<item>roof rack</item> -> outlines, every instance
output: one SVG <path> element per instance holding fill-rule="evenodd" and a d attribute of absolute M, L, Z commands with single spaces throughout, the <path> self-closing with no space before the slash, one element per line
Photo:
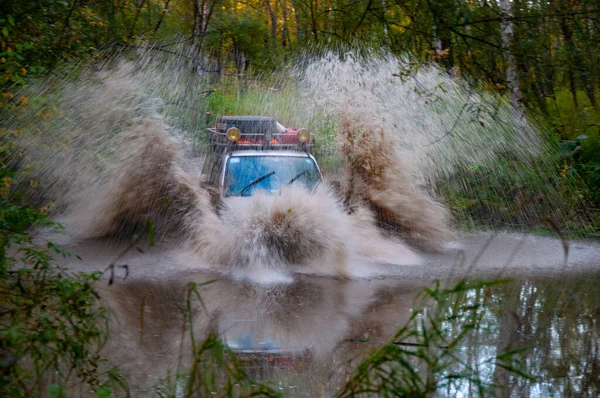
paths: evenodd
<path fill-rule="evenodd" d="M 307 152 L 314 146 L 314 136 L 304 129 L 296 131 L 283 127 L 274 118 L 251 116 L 219 117 L 215 127 L 207 128 L 207 134 L 209 142 L 213 145 L 213 149 L 219 150 L 248 149 L 282 149 L 301 150 Z M 308 139 L 299 140 L 298 134 L 308 134 Z M 234 132 L 233 136 L 229 136 L 231 132 Z"/>

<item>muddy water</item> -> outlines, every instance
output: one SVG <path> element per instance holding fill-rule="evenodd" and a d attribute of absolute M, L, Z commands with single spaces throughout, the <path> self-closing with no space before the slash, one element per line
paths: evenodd
<path fill-rule="evenodd" d="M 420 305 L 419 293 L 434 280 L 440 280 L 443 286 L 452 286 L 452 280 L 465 276 L 476 278 L 511 278 L 510 282 L 496 286 L 477 289 L 468 297 L 487 297 L 486 304 L 477 310 L 483 312 L 482 325 L 463 341 L 458 351 L 464 361 L 474 366 L 487 360 L 505 347 L 528 347 L 518 358 L 533 380 L 516 377 L 493 366 L 481 367 L 481 375 L 498 380 L 506 388 L 496 391 L 500 396 L 597 396 L 600 390 L 600 244 L 596 242 L 570 242 L 566 260 L 562 241 L 552 238 L 510 234 L 463 235 L 443 253 L 424 254 L 424 264 L 417 266 L 396 266 L 381 264 L 353 264 L 355 274 L 363 277 L 337 278 L 291 273 L 289 282 L 265 285 L 250 282 L 242 275 L 216 272 L 191 261 L 178 250 L 158 247 L 134 247 L 123 253 L 127 247 L 106 241 L 95 240 L 66 244 L 67 249 L 79 254 L 83 260 L 67 260 L 69 267 L 82 270 L 103 269 L 110 263 L 128 266 L 129 275 L 125 278 L 124 269 L 117 266 L 112 286 L 107 285 L 108 274 L 98 286 L 103 303 L 111 310 L 111 335 L 104 352 L 111 363 L 119 365 L 142 396 L 152 395 L 151 388 L 190 360 L 189 327 L 184 327 L 189 283 L 213 282 L 199 288 L 205 308 L 195 301 L 192 325 L 197 340 L 211 333 L 218 333 L 222 342 L 235 351 L 251 378 L 270 381 L 287 396 L 333 396 L 349 377 L 358 361 L 377 348 L 409 320 L 412 309 Z M 443 396 L 471 395 L 474 386 L 466 384 L 439 392 Z"/>

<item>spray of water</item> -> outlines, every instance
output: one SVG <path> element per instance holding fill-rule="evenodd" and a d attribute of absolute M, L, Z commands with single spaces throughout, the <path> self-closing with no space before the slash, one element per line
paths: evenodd
<path fill-rule="evenodd" d="M 215 105 L 206 99 L 210 82 L 188 52 L 177 58 L 149 51 L 112 58 L 104 64 L 83 70 L 76 78 L 54 76 L 29 88 L 21 94 L 32 98 L 31 105 L 3 124 L 8 130 L 21 132 L 18 142 L 24 157 L 15 156 L 14 164 L 33 165 L 28 172 L 43 188 L 30 194 L 36 204 L 52 198 L 54 213 L 76 237 L 128 236 L 152 226 L 159 236 L 184 247 L 204 264 L 260 272 L 291 268 L 318 273 L 348 275 L 348 265 L 357 259 L 402 263 L 418 263 L 418 256 L 403 243 L 383 236 L 379 226 L 426 246 L 437 247 L 450 236 L 447 212 L 423 185 L 452 174 L 474 162 L 489 163 L 502 151 L 517 150 L 529 156 L 535 146 L 518 145 L 523 136 L 535 137 L 532 127 L 515 119 L 506 105 L 488 95 L 473 92 L 433 67 L 423 67 L 407 80 L 399 78 L 407 62 L 388 55 L 374 55 L 368 60 L 328 55 L 312 59 L 301 68 L 291 68 L 284 79 L 260 81 L 228 110 L 235 114 L 258 114 L 274 116 L 291 125 L 310 127 L 317 135 L 325 171 L 338 167 L 338 172 L 330 173 L 333 189 L 324 184 L 312 192 L 293 186 L 274 197 L 257 195 L 249 199 L 226 198 L 218 209 L 214 207 L 200 175 L 203 153 L 200 137 L 207 118 L 204 112 Z M 495 114 L 477 110 L 477 123 L 464 116 L 476 111 L 461 106 L 461 100 Z"/>
<path fill-rule="evenodd" d="M 223 264 L 233 264 L 244 269 L 252 269 L 256 272 L 263 270 L 279 270 L 290 265 L 316 273 L 348 276 L 348 263 L 358 258 L 395 263 L 419 263 L 419 258 L 404 245 L 384 238 L 375 227 L 374 218 L 367 209 L 362 208 L 349 215 L 340 202 L 324 184 L 309 192 L 301 186 L 293 186 L 283 190 L 280 196 L 257 195 L 250 201 L 246 198 L 227 198 L 221 213 L 222 226 L 218 237 L 208 244 L 194 240 L 190 242 L 197 253 L 204 257 L 217 254 L 213 261 Z M 201 236 L 208 228 L 201 223 L 196 223 L 192 226 L 198 229 L 191 236 Z M 214 218 L 211 223 L 216 224 Z"/>
<path fill-rule="evenodd" d="M 407 57 L 397 57 L 387 53 L 368 52 L 362 55 L 329 53 L 311 62 L 305 68 L 294 71 L 303 86 L 306 97 L 311 99 L 312 107 L 345 123 L 350 122 L 352 128 L 371 127 L 385 131 L 389 145 L 394 146 L 402 160 L 402 164 L 429 180 L 453 174 L 465 166 L 477 163 L 488 163 L 508 150 L 523 158 L 539 153 L 541 143 L 536 130 L 521 113 L 511 107 L 502 99 L 482 89 L 475 83 L 453 76 L 434 65 L 417 64 Z"/>
<path fill-rule="evenodd" d="M 535 123 L 529 121 L 522 110 L 511 107 L 505 99 L 455 71 L 451 74 L 433 65 L 418 64 L 408 57 L 397 57 L 384 52 L 362 51 L 363 52 L 328 53 L 320 57 L 314 57 L 293 71 L 299 82 L 308 113 L 319 114 L 319 120 L 333 121 L 336 131 L 348 132 L 335 141 L 338 153 L 349 147 L 351 151 L 345 151 L 345 176 L 356 176 L 369 148 L 379 168 L 366 169 L 362 179 L 370 175 L 387 174 L 385 180 L 393 188 L 385 195 L 379 195 L 372 191 L 377 181 L 366 179 L 369 193 L 360 195 L 375 207 L 379 221 L 422 243 L 437 246 L 446 235 L 444 213 L 425 197 L 423 207 L 413 217 L 424 230 L 412 230 L 410 218 L 402 220 L 398 218 L 411 207 L 393 207 L 394 200 L 389 194 L 398 193 L 398 186 L 413 192 L 419 190 L 433 197 L 439 194 L 448 195 L 453 202 L 453 212 L 463 223 L 475 215 L 479 223 L 487 223 L 494 228 L 507 225 L 511 228 L 527 229 L 545 224 L 551 218 L 559 228 L 568 230 L 570 225 L 587 225 L 593 229 L 594 221 L 580 195 L 581 188 L 575 180 L 556 173 L 556 150 L 543 139 Z M 381 211 L 381 202 L 373 199 L 380 196 L 388 206 Z M 410 202 L 417 192 L 406 197 Z M 393 216 L 387 211 L 390 207 L 395 210 Z M 393 178 L 403 174 L 408 178 Z M 411 182 L 416 182 L 417 187 L 411 187 Z M 360 159 L 358 166 L 353 159 Z"/>
<path fill-rule="evenodd" d="M 75 236 L 84 238 L 119 234 L 129 236 L 149 219 L 158 224 L 158 232 L 171 232 L 180 225 L 189 206 L 185 190 L 188 186 L 177 182 L 173 175 L 184 174 L 181 168 L 192 169 L 185 155 L 191 139 L 168 123 L 166 116 L 160 114 L 161 97 L 157 97 L 150 89 L 163 83 L 162 71 L 148 68 L 141 74 L 139 65 L 129 62 L 122 62 L 114 67 L 106 66 L 99 71 L 85 70 L 76 81 L 58 79 L 57 75 L 31 88 L 23 94 L 37 102 L 9 121 L 9 130 L 18 131 L 20 151 L 15 151 L 15 163 L 34 166 L 29 171 L 30 177 L 41 183 L 42 189 L 35 190 L 31 195 L 34 203 L 52 200 L 53 210 Z"/>

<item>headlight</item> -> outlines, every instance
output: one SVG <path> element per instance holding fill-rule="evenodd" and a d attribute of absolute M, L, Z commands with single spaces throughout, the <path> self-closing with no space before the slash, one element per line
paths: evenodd
<path fill-rule="evenodd" d="M 226 134 L 228 139 L 233 142 L 235 142 L 239 140 L 241 136 L 241 133 L 239 129 L 235 127 L 232 127 L 228 129 Z"/>
<path fill-rule="evenodd" d="M 297 134 L 297 138 L 299 142 L 305 143 L 309 141 L 310 139 L 310 134 L 308 130 L 303 128 L 303 129 L 298 130 Z"/>

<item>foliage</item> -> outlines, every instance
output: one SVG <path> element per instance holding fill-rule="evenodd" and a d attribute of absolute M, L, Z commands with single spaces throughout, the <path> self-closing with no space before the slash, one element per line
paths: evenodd
<path fill-rule="evenodd" d="M 534 232 L 552 232 L 557 227 L 571 237 L 597 235 L 600 227 L 589 202 L 590 190 L 582 181 L 580 169 L 583 165 L 573 165 L 573 161 L 557 155 L 547 155 L 540 159 L 523 163 L 509 158 L 501 159 L 495 164 L 487 166 L 476 164 L 460 173 L 460 178 L 443 180 L 439 186 L 439 191 L 452 212 L 456 222 L 463 228 L 498 228 Z"/>
<path fill-rule="evenodd" d="M 10 186 L 17 174 L 4 167 L 0 173 L 4 185 L 0 199 L 0 370 L 0 394 L 4 397 L 37 396 L 66 396 L 78 391 L 95 392 L 98 396 L 107 397 L 122 391 L 129 395 L 127 381 L 117 368 L 110 367 L 100 352 L 108 337 L 109 318 L 105 308 L 101 306 L 93 285 L 99 281 L 102 272 L 85 273 L 73 271 L 54 265 L 56 255 L 67 257 L 72 255 L 50 241 L 43 246 L 33 243 L 30 231 L 38 227 L 60 229 L 60 225 L 51 221 L 38 209 L 18 204 Z M 181 383 L 185 384 L 186 397 L 208 396 L 217 391 L 224 396 L 279 396 L 269 386 L 250 380 L 231 351 L 222 344 L 216 335 L 210 335 L 197 342 L 194 335 L 194 329 L 189 327 L 193 360 L 189 368 L 178 373 L 174 381 L 167 379 L 155 388 L 159 396 L 178 396 L 176 390 Z M 192 326 L 193 303 L 202 302 L 196 286 L 192 283 L 189 287 L 187 319 Z"/>
<path fill-rule="evenodd" d="M 121 390 L 128 391 L 127 381 L 114 369 L 102 370 L 107 366 L 99 353 L 107 337 L 108 326 L 106 312 L 98 304 L 92 284 L 99 279 L 99 274 L 74 273 L 52 265 L 52 254 L 68 256 L 59 246 L 49 243 L 44 248 L 33 244 L 27 231 L 34 226 L 58 227 L 37 210 L 12 203 L 8 194 L 2 197 L 2 281 L 0 287 L 2 318 L 0 333 L 3 372 L 0 381 L 2 396 L 66 396 L 73 381 L 84 382 L 84 389 L 95 391 L 98 396 L 108 396 Z M 385 394 L 424 394 L 450 388 L 458 389 L 462 383 L 472 383 L 482 395 L 495 386 L 479 370 L 461 361 L 460 347 L 465 338 L 482 327 L 483 310 L 491 303 L 485 299 L 473 300 L 472 292 L 493 285 L 488 283 L 462 282 L 452 288 L 444 290 L 438 285 L 426 290 L 422 308 L 414 312 L 410 323 L 399 331 L 391 342 L 375 352 L 356 368 L 355 375 L 340 394 L 344 396 L 359 395 L 366 392 Z M 212 333 L 198 339 L 193 328 L 195 309 L 204 307 L 196 283 L 188 286 L 186 318 L 192 357 L 191 362 L 155 387 L 155 394 L 166 397 L 177 396 L 279 396 L 269 385 L 250 380 L 235 355 Z M 511 348 L 488 360 L 490 365 L 501 367 L 518 376 L 525 376 L 512 355 L 520 351 Z"/>
<path fill-rule="evenodd" d="M 53 255 L 70 256 L 61 247 L 50 242 L 44 247 L 33 243 L 28 231 L 39 226 L 59 228 L 39 210 L 15 203 L 10 194 L 10 185 L 14 174 L 2 168 L 2 180 L 5 186 L 0 199 L 0 346 L 1 357 L 0 396 L 43 396 L 49 394 L 64 395 L 66 386 L 75 377 L 87 384 L 88 388 L 95 391 L 112 388 L 112 382 L 118 378 L 112 369 L 106 374 L 100 371 L 103 360 L 99 353 L 107 335 L 106 315 L 103 309 L 97 305 L 97 296 L 92 285 L 99 277 L 98 273 L 74 273 L 53 265 Z"/>
<path fill-rule="evenodd" d="M 430 380 L 439 386 L 447 386 L 429 395 L 458 396 L 459 392 L 466 396 L 522 396 L 536 394 L 543 396 L 597 396 L 600 388 L 597 372 L 599 360 L 596 344 L 600 330 L 597 324 L 599 281 L 597 271 L 575 277 L 532 280 L 515 280 L 492 284 L 472 282 L 449 288 L 432 286 L 424 296 L 427 308 L 419 311 L 409 328 L 419 327 L 419 332 L 405 341 L 396 337 L 364 360 L 357 368 L 353 377 L 342 392 L 346 397 L 361 390 L 378 389 L 378 395 L 422 396 L 428 369 L 437 364 L 442 371 Z M 405 364 L 415 364 L 415 375 L 406 373 L 407 381 L 418 387 L 412 390 L 386 377 L 386 372 L 401 366 L 396 365 L 396 358 L 403 359 Z M 466 329 L 471 329 L 450 355 L 458 355 L 458 361 L 447 360 L 446 348 Z M 430 316 L 435 318 L 439 328 L 421 327 L 419 321 Z M 402 343 L 425 341 L 427 336 L 428 345 L 411 345 Z M 452 305 L 460 301 L 462 310 L 455 311 Z M 438 330 L 445 334 L 445 344 L 437 334 Z M 458 316 L 455 320 L 445 321 L 453 314 Z M 477 321 L 477 326 L 469 325 L 469 321 Z M 469 308 L 478 313 L 469 315 Z M 468 369 L 479 371 L 470 374 Z M 466 294 L 460 297 L 462 288 Z"/>
<path fill-rule="evenodd" d="M 547 138 L 556 149 L 539 164 L 521 164 L 508 157 L 492 167 L 473 166 L 461 174 L 461 181 L 447 181 L 439 188 L 459 221 L 488 226 L 505 225 L 520 228 L 537 228 L 558 213 L 572 224 L 560 226 L 579 234 L 598 234 L 600 199 L 600 117 L 598 99 L 600 76 L 600 29 L 597 3 L 589 0 L 531 1 L 512 1 L 510 16 L 497 2 L 437 1 L 374 2 L 364 0 L 348 3 L 330 1 L 276 0 L 240 2 L 231 0 L 128 0 L 70 1 L 46 0 L 33 2 L 6 0 L 0 6 L 0 109 L 8 104 L 23 105 L 30 99 L 13 95 L 17 88 L 62 63 L 94 56 L 126 46 L 148 43 L 158 51 L 173 51 L 173 44 L 183 40 L 197 45 L 200 62 L 211 65 L 208 72 L 216 84 L 224 74 L 238 77 L 237 85 L 221 85 L 205 105 L 215 114 L 253 113 L 262 95 L 274 96 L 277 87 L 265 87 L 240 96 L 248 89 L 247 76 L 269 70 L 307 48 L 357 44 L 387 48 L 394 52 L 411 52 L 418 60 L 441 63 L 451 75 L 468 74 L 483 81 L 487 89 L 508 97 L 510 81 L 507 77 L 511 55 L 515 58 L 517 87 L 523 92 L 519 102 L 530 114 L 538 114 L 556 134 Z M 39 226 L 58 228 L 40 210 L 23 204 L 12 183 L 20 177 L 3 165 L 0 174 L 0 395 L 10 396 L 66 394 L 66 383 L 75 376 L 101 396 L 124 385 L 117 371 L 102 372 L 103 361 L 98 352 L 106 337 L 106 313 L 98 305 L 93 286 L 100 274 L 76 274 L 53 265 L 53 257 L 69 255 L 52 242 L 43 247 L 33 243 L 28 231 Z M 418 345 L 413 350 L 390 342 L 361 364 L 341 395 L 366 392 L 427 393 L 465 382 L 476 384 L 481 395 L 494 387 L 469 366 L 450 372 L 458 363 L 454 354 L 459 342 L 479 325 L 478 305 L 458 306 L 461 299 L 468 297 L 473 285 L 463 284 L 447 291 L 437 287 L 426 292 L 426 299 L 434 302 L 433 309 L 415 311 L 410 325 L 400 330 L 394 341 L 409 340 Z M 209 394 L 222 384 L 228 387 L 227 395 L 243 394 L 231 386 L 238 382 L 244 384 L 244 394 L 274 394 L 267 386 L 252 386 L 233 356 L 213 335 L 194 345 L 193 364 L 187 375 L 179 374 L 174 383 L 184 381 L 188 395 Z M 329 142 L 335 126 L 332 121 L 307 126 Z M 285 109 L 277 116 L 287 123 L 294 123 L 294 109 Z M 517 370 L 507 356 L 492 359 L 509 370 Z M 513 37 L 503 37 L 502 30 L 508 20 L 513 25 Z M 582 204 L 597 212 L 589 218 L 579 212 Z M 335 170 L 339 160 L 333 158 L 322 165 Z M 174 396 L 175 386 L 165 382 L 169 387 L 160 394 Z M 12 148 L 2 143 L 3 161 Z M 216 368 L 227 368 L 225 373 L 204 372 Z M 557 208 L 555 203 L 568 203 L 566 208 Z"/>
<path fill-rule="evenodd" d="M 600 208 L 600 110 L 593 107 L 587 98 L 583 97 L 584 92 L 576 91 L 580 97 L 579 101 L 580 107 L 575 107 L 572 101 L 571 94 L 566 90 L 557 90 L 557 94 L 551 104 L 549 121 L 554 129 L 559 132 L 563 139 L 559 153 L 562 157 L 563 165 L 567 166 L 569 175 L 576 175 L 584 181 L 588 190 L 589 198 L 596 208 Z"/>
<path fill-rule="evenodd" d="M 600 357 L 594 347 L 600 336 L 600 329 L 597 322 L 597 317 L 600 310 L 600 304 L 597 298 L 600 291 L 600 275 L 597 271 L 567 280 L 562 278 L 538 281 L 528 281 L 505 287 L 504 294 L 520 294 L 521 299 L 516 302 L 516 314 L 513 322 L 512 341 L 517 344 L 533 346 L 526 356 L 530 373 L 536 375 L 537 380 L 549 386 L 548 390 L 554 395 L 571 396 L 597 396 L 600 392 L 600 380 L 598 376 Z M 523 379 L 513 381 L 514 390 L 520 389 L 527 382 Z M 578 374 L 577 381 L 572 378 L 572 374 Z"/>
<path fill-rule="evenodd" d="M 235 354 L 222 344 L 218 336 L 210 333 L 206 338 L 199 342 L 193 344 L 193 361 L 190 367 L 186 372 L 176 375 L 175 380 L 166 379 L 154 389 L 160 397 L 171 397 L 182 396 L 189 397 L 208 396 L 241 397 L 257 396 L 276 397 L 281 396 L 266 384 L 250 380 L 237 360 Z M 181 382 L 183 395 L 176 394 L 178 382 Z"/>
<path fill-rule="evenodd" d="M 212 53 L 218 54 L 219 58 L 223 57 L 225 62 L 230 53 L 234 52 L 238 54 L 235 64 L 238 68 L 243 70 L 247 68 L 247 63 L 251 61 L 256 64 L 261 68 L 268 66 L 273 66 L 273 61 L 268 47 L 263 44 L 268 40 L 268 31 L 260 16 L 250 10 L 240 11 L 235 10 L 230 13 L 220 13 L 216 15 L 213 22 L 213 26 L 206 38 L 206 45 Z"/>

